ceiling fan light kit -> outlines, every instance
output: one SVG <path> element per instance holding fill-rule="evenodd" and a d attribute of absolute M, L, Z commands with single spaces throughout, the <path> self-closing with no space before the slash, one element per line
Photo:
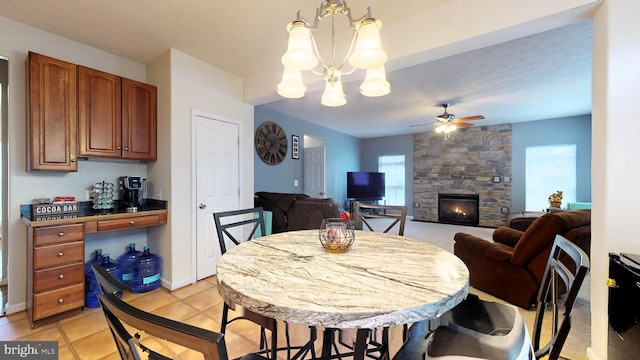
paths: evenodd
<path fill-rule="evenodd" d="M 289 38 L 287 51 L 281 58 L 284 69 L 282 81 L 277 85 L 277 94 L 287 98 L 301 98 L 306 90 L 302 80 L 301 72 L 311 70 L 316 74 L 322 76 L 325 81 L 325 90 L 322 96 L 321 103 L 326 106 L 341 106 L 347 103 L 342 86 L 342 76 L 351 74 L 357 69 L 367 69 L 365 80 L 359 89 L 364 96 L 371 97 L 383 96 L 390 92 L 390 85 L 386 78 L 384 65 L 388 57 L 381 47 L 380 36 L 381 21 L 373 18 L 371 8 L 367 8 L 367 13 L 359 19 L 354 20 L 351 15 L 351 11 L 345 0 L 327 0 L 322 2 L 316 13 L 313 23 L 306 21 L 299 10 L 297 14 L 297 19 L 289 23 L 287 27 Z M 346 16 L 353 31 L 349 48 L 342 62 L 336 62 L 335 39 L 335 16 L 340 14 Z M 318 29 L 321 20 L 330 16 L 332 25 L 331 32 L 332 57 L 330 62 L 324 60 L 319 53 L 313 31 Z M 344 72 L 343 67 L 348 61 L 352 68 Z M 321 70 L 316 69 L 321 65 Z"/>
<path fill-rule="evenodd" d="M 445 140 L 449 138 L 449 134 L 454 131 L 459 127 L 468 128 L 474 126 L 465 121 L 480 120 L 484 119 L 484 115 L 477 115 L 468 117 L 460 118 L 455 118 L 455 115 L 447 112 L 447 109 L 449 105 L 448 103 L 444 103 L 441 105 L 444 109 L 443 114 L 436 116 L 436 120 L 434 131 L 437 133 L 443 133 Z M 411 125 L 416 126 L 426 125 L 425 123 L 420 125 Z"/>

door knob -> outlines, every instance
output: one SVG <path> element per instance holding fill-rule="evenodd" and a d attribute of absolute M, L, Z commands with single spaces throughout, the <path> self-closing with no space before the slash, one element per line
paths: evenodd
<path fill-rule="evenodd" d="M 206 204 L 202 204 L 202 202 L 199 206 L 200 209 L 205 209 L 207 207 Z"/>

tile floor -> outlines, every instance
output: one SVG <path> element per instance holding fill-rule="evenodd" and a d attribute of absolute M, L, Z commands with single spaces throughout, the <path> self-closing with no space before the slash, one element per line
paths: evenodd
<path fill-rule="evenodd" d="M 59 351 L 59 359 L 85 359 L 89 360 L 106 359 L 120 359 L 116 347 L 101 309 L 97 308 L 86 308 L 79 315 L 31 330 L 25 311 L 0 318 L 0 339 L 28 341 L 39 340 L 58 341 Z M 218 293 L 215 276 L 200 281 L 195 284 L 171 292 L 163 288 L 142 294 L 125 293 L 123 299 L 136 307 L 155 314 L 219 332 L 223 301 Z M 259 350 L 259 327 L 246 321 L 239 321 L 229 325 L 225 338 L 230 359 Z M 303 344 L 305 338 L 309 336 L 309 331 L 305 326 L 292 324 L 290 328 L 292 344 Z M 401 326 L 390 330 L 392 354 L 401 345 Z M 185 349 L 168 347 L 176 354 L 185 359 L 199 358 Z M 321 350 L 321 335 L 319 331 L 316 349 Z M 285 354 L 279 354 L 279 358 L 286 359 Z M 284 331 L 278 331 L 283 336 Z M 284 338 L 280 343 L 284 345 Z"/>

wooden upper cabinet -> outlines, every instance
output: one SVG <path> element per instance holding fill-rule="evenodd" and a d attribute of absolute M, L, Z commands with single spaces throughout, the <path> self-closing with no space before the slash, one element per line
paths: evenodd
<path fill-rule="evenodd" d="M 103 157 L 122 158 L 121 133 L 121 78 L 115 75 L 78 65 L 78 131 L 79 157 Z"/>
<path fill-rule="evenodd" d="M 66 62 L 30 52 L 28 56 L 28 101 L 28 141 L 27 170 L 76 172 L 78 168 L 77 161 L 77 78 L 76 65 Z"/>
<path fill-rule="evenodd" d="M 148 161 L 155 161 L 157 157 L 157 88 L 154 86 L 123 78 L 122 81 L 122 157 L 128 159 L 132 159 Z"/>

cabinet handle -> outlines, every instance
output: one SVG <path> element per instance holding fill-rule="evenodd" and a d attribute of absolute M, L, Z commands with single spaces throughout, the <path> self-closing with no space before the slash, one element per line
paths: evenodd
<path fill-rule="evenodd" d="M 59 298 L 58 301 L 59 304 L 63 304 L 64 303 L 64 299 L 63 298 Z"/>
<path fill-rule="evenodd" d="M 134 225 L 135 223 L 135 221 L 134 220 L 130 220 L 129 223 L 130 225 Z"/>
<path fill-rule="evenodd" d="M 59 237 L 63 237 L 64 236 L 64 232 L 59 232 L 58 235 Z"/>
<path fill-rule="evenodd" d="M 64 253 L 62 252 L 58 252 L 58 257 L 60 257 L 64 256 Z"/>
<path fill-rule="evenodd" d="M 122 149 L 121 146 L 117 146 L 117 150 L 121 150 Z"/>
<path fill-rule="evenodd" d="M 125 151 L 129 151 L 129 148 L 127 147 L 124 148 Z"/>
<path fill-rule="evenodd" d="M 75 161 L 77 160 L 73 157 L 69 160 L 73 163 L 77 162 Z"/>
<path fill-rule="evenodd" d="M 63 280 L 64 278 L 64 274 L 59 274 L 58 278 L 60 279 L 58 280 Z"/>

